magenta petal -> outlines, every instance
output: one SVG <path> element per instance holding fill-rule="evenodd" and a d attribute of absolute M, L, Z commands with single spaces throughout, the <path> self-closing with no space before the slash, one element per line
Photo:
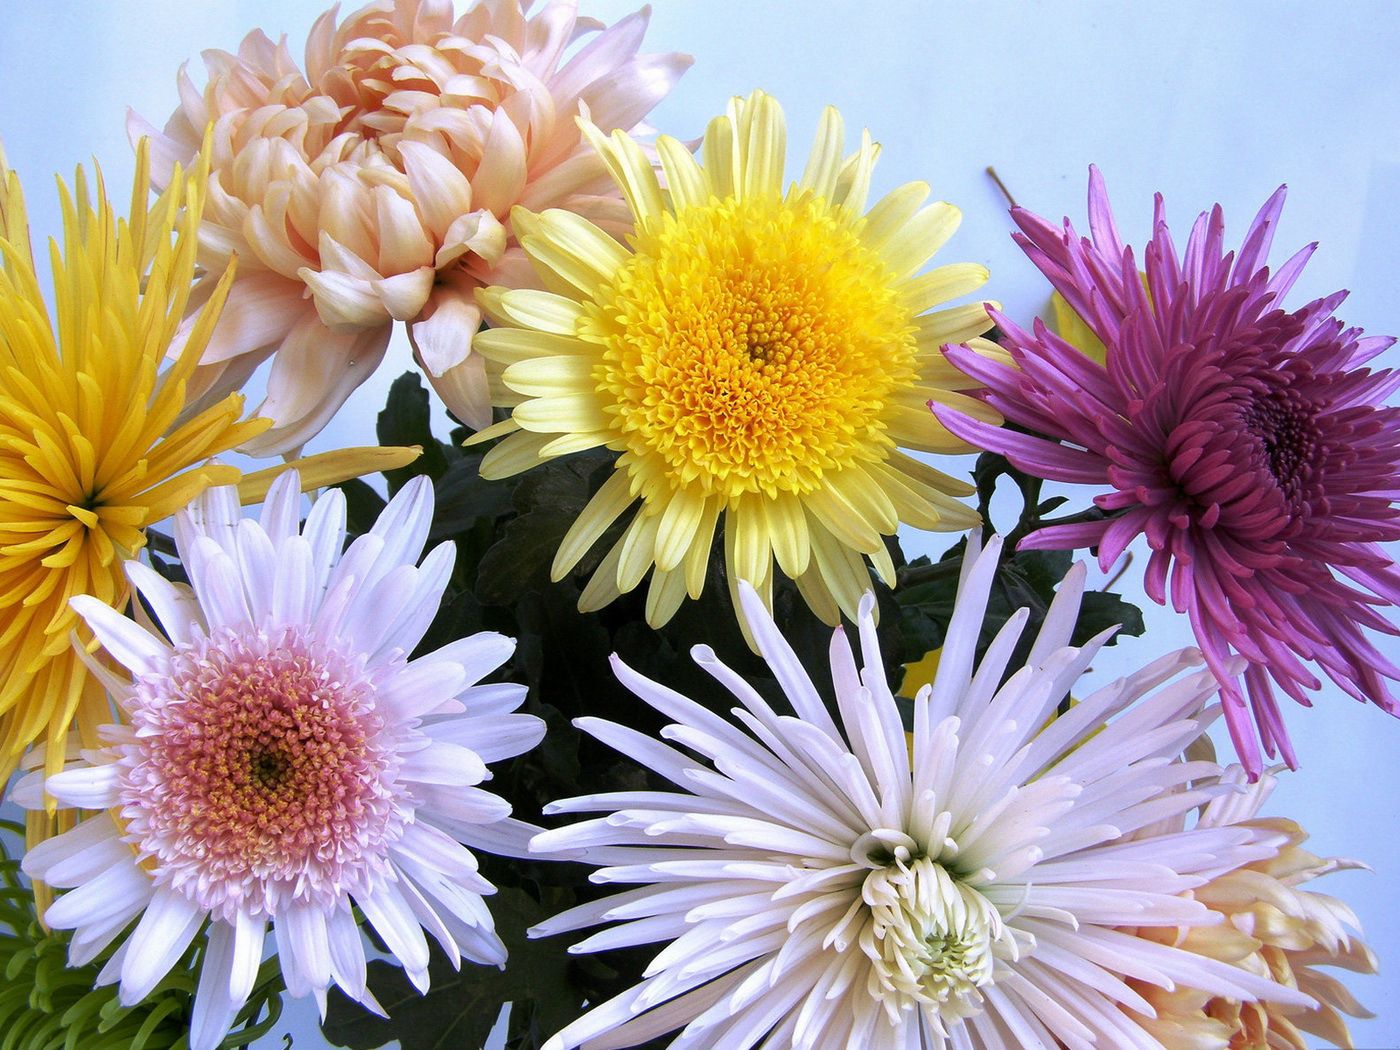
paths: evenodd
<path fill-rule="evenodd" d="M 1394 342 L 1347 327 L 1334 315 L 1346 296 L 1342 291 L 1290 310 L 1282 303 L 1316 247 L 1309 244 L 1271 273 L 1266 264 L 1284 201 L 1282 187 L 1260 209 L 1236 252 L 1226 248 L 1224 212 L 1218 205 L 1197 217 L 1181 254 L 1174 244 L 1161 196 L 1154 201 L 1151 240 L 1141 253 L 1122 243 L 1100 172 L 1090 169 L 1089 238 L 1018 208 L 1016 242 L 1106 346 L 1103 368 L 1039 323 L 1028 330 L 995 315 L 1015 367 L 980 361 L 969 351 L 950 347 L 947 355 L 987 388 L 975 394 L 1033 436 L 1000 430 L 942 407 L 934 409 L 949 430 L 1042 478 L 1097 486 L 1094 504 L 1119 515 L 1107 522 L 1047 527 L 1022 542 L 1025 548 L 1097 546 L 1104 565 L 1114 562 L 1136 535 L 1144 534 L 1153 550 L 1143 578 L 1148 596 L 1187 614 L 1210 666 L 1221 679 L 1224 713 L 1241 758 L 1257 773 L 1262 749 L 1294 762 L 1276 696 L 1309 704 L 1321 668 L 1344 692 L 1393 711 L 1397 706 L 1385 683 L 1400 672 L 1364 641 L 1362 631 L 1397 632 L 1393 610 L 1400 602 L 1400 573 L 1382 545 L 1400 537 L 1400 410 L 1384 403 L 1400 386 L 1400 373 L 1363 367 Z M 1236 653 L 1249 663 L 1243 690 L 1230 660 Z"/>

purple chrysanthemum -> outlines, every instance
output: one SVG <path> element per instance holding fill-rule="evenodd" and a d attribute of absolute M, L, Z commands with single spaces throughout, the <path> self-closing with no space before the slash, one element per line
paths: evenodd
<path fill-rule="evenodd" d="M 1288 312 L 1280 304 L 1316 246 L 1308 245 L 1271 274 L 1265 262 L 1286 191 L 1281 187 L 1260 210 L 1237 253 L 1224 251 L 1222 209 L 1197 217 L 1183 258 L 1173 245 L 1158 194 L 1142 279 L 1134 252 L 1119 239 L 1101 175 L 1090 169 L 1089 239 L 1016 208 L 1017 243 L 1107 347 L 1102 366 L 1037 322 L 1029 333 L 993 310 L 1019 371 L 956 346 L 945 349 L 952 362 L 989 388 L 980 395 L 1008 419 L 1049 439 L 994 428 L 944 406 L 931 407 L 955 435 L 1005 455 L 1021 469 L 1051 480 L 1112 487 L 1094 499 L 1108 519 L 1043 528 L 1021 546 L 1059 550 L 1097 545 L 1105 569 L 1141 534 L 1152 549 L 1144 589 L 1157 602 L 1185 611 L 1208 662 L 1220 679 L 1230 733 L 1251 776 L 1261 769 L 1260 748 L 1296 764 L 1274 694 L 1274 686 L 1304 705 L 1320 683 L 1306 665 L 1315 662 L 1346 694 L 1398 713 L 1385 679 L 1400 679 L 1400 670 L 1366 639 L 1363 628 L 1398 634 L 1375 607 L 1400 604 L 1400 573 L 1378 544 L 1400 537 L 1400 409 L 1381 404 L 1400 384 L 1400 374 L 1362 367 L 1395 340 L 1364 336 L 1332 316 L 1347 293 L 1339 292 Z M 1232 652 L 1247 659 L 1243 688 L 1227 668 Z"/>

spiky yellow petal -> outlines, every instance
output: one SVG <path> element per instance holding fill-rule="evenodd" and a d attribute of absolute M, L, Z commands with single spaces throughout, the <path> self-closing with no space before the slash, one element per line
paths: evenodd
<path fill-rule="evenodd" d="M 109 720 L 106 695 L 69 643 L 79 624 L 67 601 L 76 594 L 90 594 L 121 609 L 128 599 L 123 564 L 144 545 L 144 529 L 173 512 L 209 486 L 238 479 L 235 468 L 206 464 L 208 459 L 258 435 L 268 423 L 242 420 L 242 398 L 234 395 L 182 423 L 186 382 L 217 318 L 229 281 L 220 281 L 172 364 L 161 371 L 185 310 L 194 276 L 198 224 L 205 194 L 205 161 L 173 179 L 161 197 L 147 207 L 148 151 L 143 144 L 138 153 L 133 211 L 126 219 L 116 216 L 99 172 L 92 183 L 80 169 L 71 188 L 58 185 L 64 234 L 49 250 L 53 290 L 52 311 L 44 300 L 31 251 L 23 195 L 17 176 L 0 162 L 0 251 L 4 257 L 0 277 L 0 781 L 6 780 L 29 745 L 43 742 L 50 772 L 62 766 L 70 727 L 76 722 L 85 743 L 96 744 L 96 725 Z"/>

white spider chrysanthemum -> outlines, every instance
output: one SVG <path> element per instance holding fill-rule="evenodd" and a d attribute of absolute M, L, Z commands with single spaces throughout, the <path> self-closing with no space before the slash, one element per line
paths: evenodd
<path fill-rule="evenodd" d="M 544 736 L 540 719 L 517 713 L 525 686 L 474 684 L 512 655 L 512 639 L 479 633 L 409 661 L 439 608 L 455 557 L 453 544 L 441 543 L 418 565 L 433 514 L 432 484 L 417 477 L 393 499 L 372 529 L 344 550 L 346 502 L 334 489 L 319 498 L 298 530 L 300 480 L 290 471 L 275 482 L 258 521 L 242 520 L 235 489 L 212 489 L 177 519 L 177 542 L 193 588 L 175 586 L 137 562 L 127 572 L 165 630 L 146 629 L 90 597 L 72 601 L 108 653 L 131 673 L 130 684 L 101 671 L 126 723 L 104 728 L 106 743 L 44 782 L 37 773 L 22 783 L 14 798 L 33 809 L 43 805 L 42 786 L 65 806 L 102 811 L 28 852 L 23 867 L 29 875 L 66 890 L 44 915 L 50 926 L 73 930 L 71 964 L 90 962 L 139 918 L 98 979 L 119 982 L 123 1004 L 143 1000 L 201 934 L 206 943 L 191 1023 L 191 1050 L 217 1047 L 254 985 L 270 921 L 287 990 L 295 997 L 314 993 L 323 1008 L 332 982 L 361 1003 L 378 1008 L 366 987 L 366 956 L 351 904 L 356 905 L 421 992 L 428 986 L 428 931 L 450 957 L 501 966 L 507 957 L 482 896 L 493 892 L 467 845 L 520 853 L 533 827 L 508 819 L 509 804 L 476 786 L 489 776 L 484 763 L 524 753 Z"/>
<path fill-rule="evenodd" d="M 1152 1009 L 1128 981 L 1206 987 L 1233 998 L 1311 1004 L 1306 996 L 1245 970 L 1114 928 L 1198 927 L 1222 918 L 1185 894 L 1219 874 L 1274 854 L 1285 839 L 1265 827 L 1172 827 L 1172 819 L 1237 786 L 1222 782 L 1218 764 L 1179 758 L 1218 712 L 1205 706 L 1217 688 L 1210 673 L 1176 676 L 1200 660 L 1195 650 L 1169 655 L 1089 696 L 1046 726 L 1111 631 L 1078 648 L 1068 646 L 1084 584 L 1082 565 L 1069 573 L 1023 667 L 1002 681 L 1027 613 L 1013 615 L 974 670 L 974 653 L 1001 544 L 995 538 L 980 556 L 973 536 L 936 680 L 914 700 L 912 747 L 883 671 L 868 597 L 860 617 L 863 669 L 839 629 L 830 650 L 836 719 L 751 589 L 743 596 L 757 642 L 796 714 L 781 714 L 702 645 L 695 659 L 738 699 L 734 723 L 614 661 L 620 680 L 673 722 L 661 734 L 690 754 L 609 721 L 580 718 L 579 727 L 676 784 L 680 790 L 597 794 L 556 803 L 549 813 L 600 812 L 605 815 L 535 836 L 532 852 L 582 847 L 600 865 L 593 881 L 637 887 L 578 907 L 540 925 L 537 936 L 617 921 L 574 947 L 577 953 L 666 941 L 639 984 L 574 1021 L 548 1043 L 549 1049 L 630 1047 L 679 1028 L 673 1048 L 849 1048 L 1161 1048 L 1140 1022 Z"/>

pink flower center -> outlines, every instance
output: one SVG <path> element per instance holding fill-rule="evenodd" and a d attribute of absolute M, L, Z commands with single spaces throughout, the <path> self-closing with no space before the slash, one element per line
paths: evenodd
<path fill-rule="evenodd" d="M 397 837 L 399 823 L 391 798 L 397 763 L 385 739 L 385 723 L 374 707 L 374 686 L 356 663 L 289 628 L 273 634 L 224 632 L 176 651 L 166 672 L 143 675 L 135 684 L 134 744 L 128 747 L 122 804 L 129 831 L 175 883 L 211 907 L 239 902 L 273 912 L 287 896 L 336 896 L 382 869 L 382 844 Z"/>
<path fill-rule="evenodd" d="M 1247 429 L 1257 437 L 1261 445 L 1261 466 L 1267 470 L 1290 504 L 1295 506 L 1307 496 L 1306 488 L 1320 444 L 1319 434 L 1313 418 L 1314 410 L 1298 393 L 1286 387 L 1271 392 L 1269 396 L 1256 399 L 1243 413 L 1243 421 Z"/>
<path fill-rule="evenodd" d="M 1316 397 L 1326 398 L 1326 384 L 1285 347 L 1303 330 L 1296 316 L 1273 311 L 1221 336 L 1208 332 L 1197 343 L 1187 340 L 1172 356 L 1171 366 L 1182 371 L 1171 391 L 1165 388 L 1155 396 L 1173 398 L 1183 418 L 1171 427 L 1161 495 L 1168 503 L 1184 495 L 1195 510 L 1179 524 L 1196 521 L 1208 528 L 1223 528 L 1238 540 L 1261 545 L 1255 552 L 1276 552 L 1304 526 L 1324 497 L 1321 486 L 1330 458 L 1320 419 L 1327 412 Z M 1143 416 L 1160 411 L 1157 405 L 1147 405 Z"/>

